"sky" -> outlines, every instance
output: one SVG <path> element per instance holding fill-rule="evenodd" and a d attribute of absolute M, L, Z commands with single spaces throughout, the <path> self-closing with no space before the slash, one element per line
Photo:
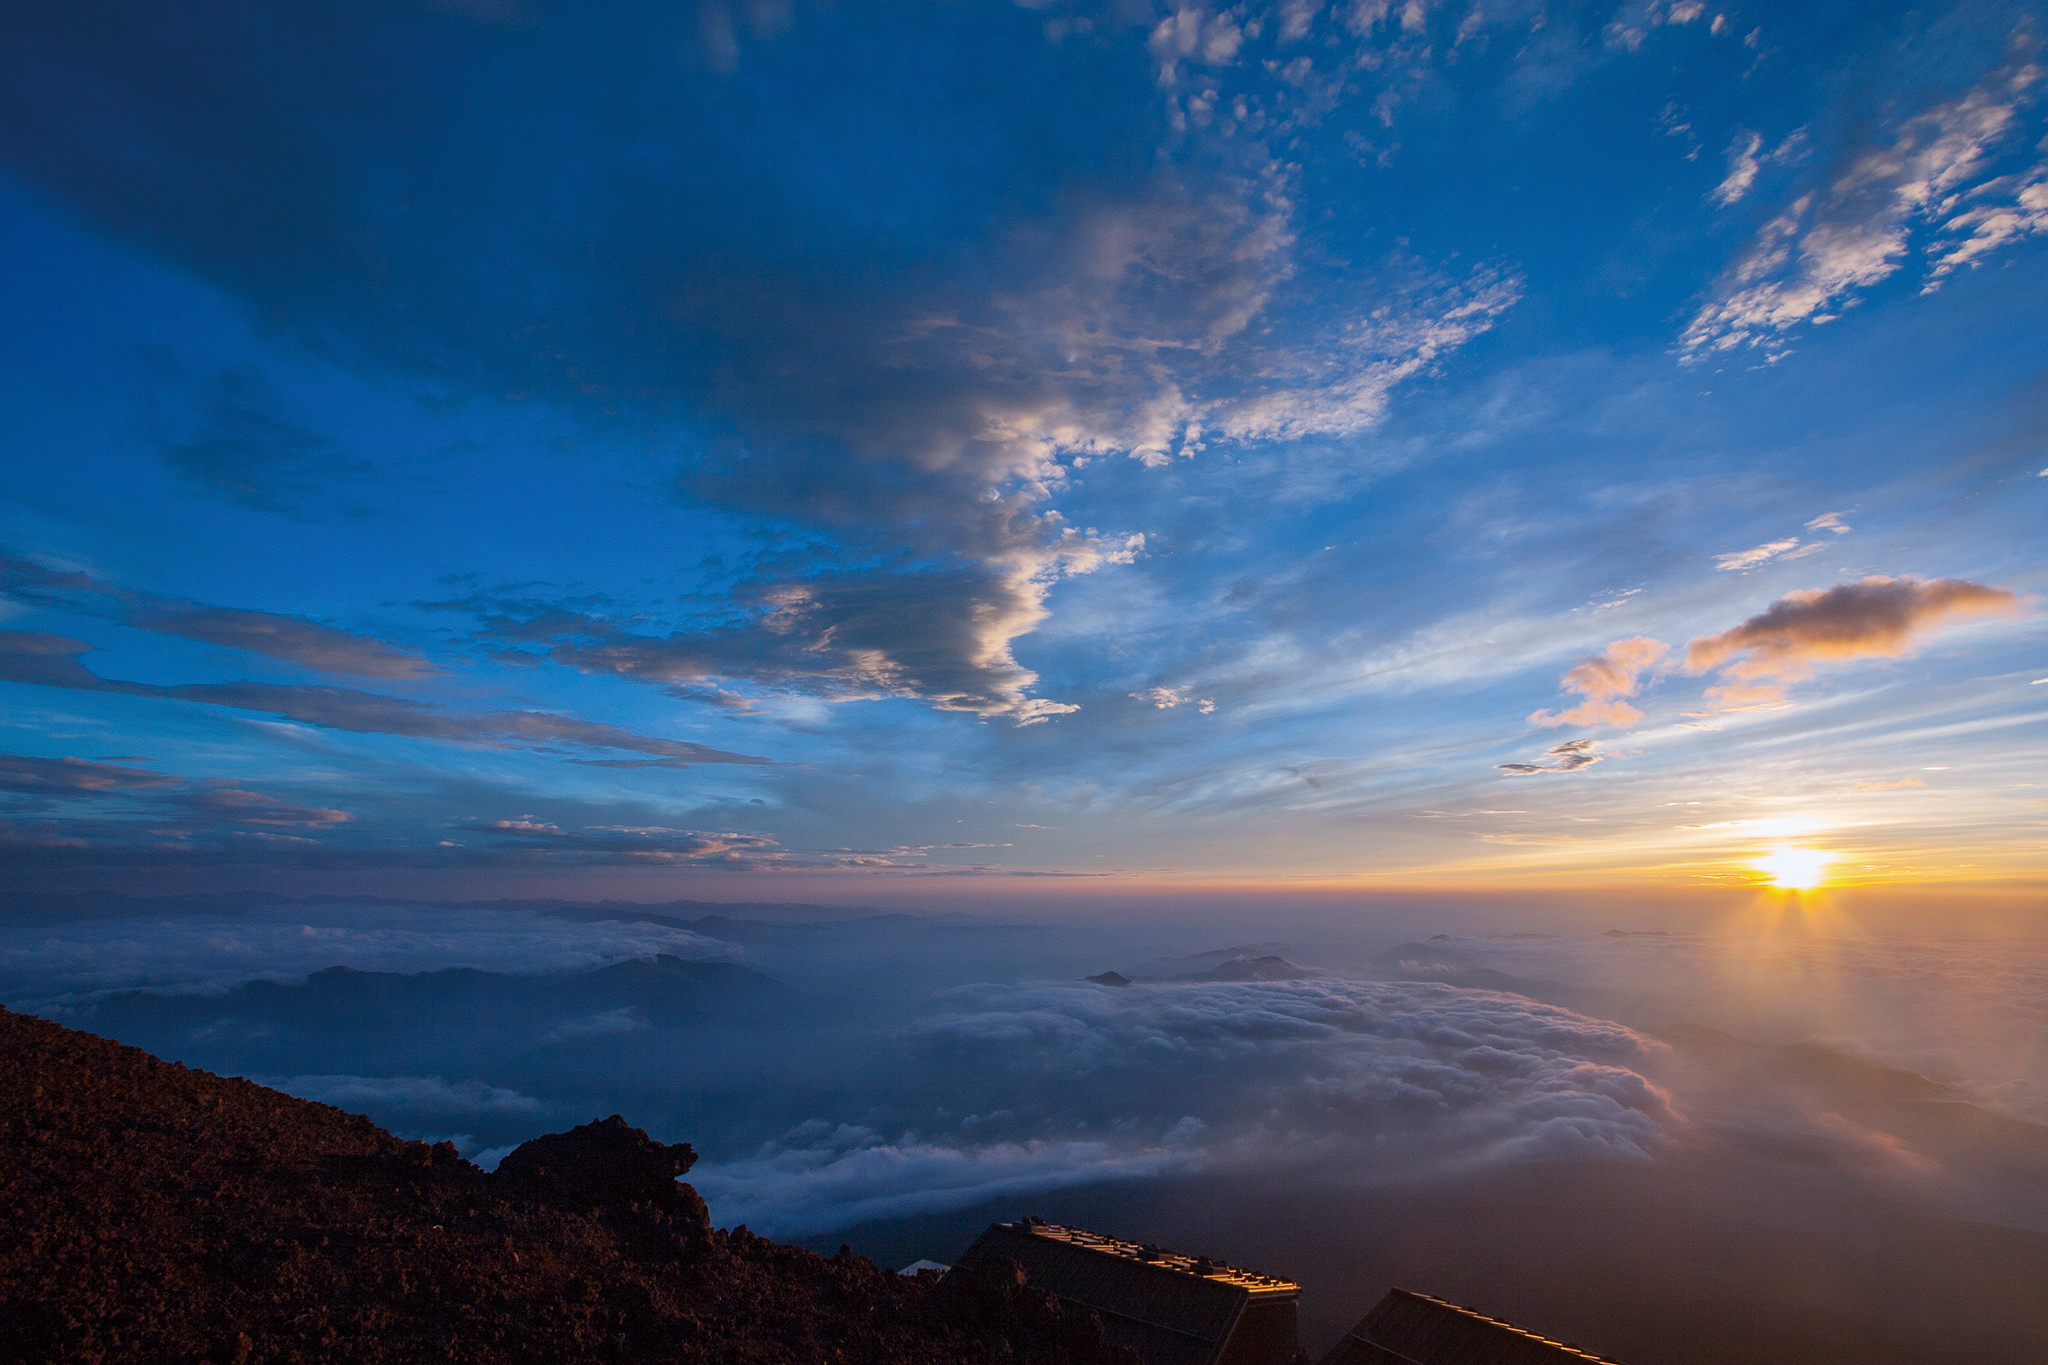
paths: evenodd
<path fill-rule="evenodd" d="M 1033 1212 L 1301 1278 L 1306 1343 L 1322 1350 L 1393 1282 L 1424 1287 L 1639 1362 L 2033 1360 L 2048 1266 L 2048 899 L 2048 22 L 2037 5 L 1359 0 L 1171 8 L 1152 0 L 365 1 L 351 4 L 0 4 L 0 1002 L 459 1145 L 486 1166 L 519 1141 L 612 1112 L 696 1148 L 714 1220 L 899 1263 L 955 1255 L 989 1219 Z M 379 974 L 392 1014 L 351 1006 L 339 967 Z"/>
<path fill-rule="evenodd" d="M 996 885 L 1046 900 L 1096 885 L 2038 885 L 2045 843 L 2048 553 L 2048 32 L 2029 5 L 1597 3 L 808 3 L 571 6 L 532 0 L 176 7 L 84 1 L 0 12 L 0 404 L 0 852 L 20 888 L 662 896 L 788 894 L 879 903 Z"/>

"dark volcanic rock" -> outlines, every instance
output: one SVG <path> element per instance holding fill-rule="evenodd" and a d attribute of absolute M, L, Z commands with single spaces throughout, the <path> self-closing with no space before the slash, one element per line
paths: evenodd
<path fill-rule="evenodd" d="M 736 1230 L 678 1238 L 703 1206 L 674 1181 L 687 1167 L 689 1147 L 660 1144 L 616 1118 L 539 1141 L 508 1177 L 487 1175 L 444 1145 L 400 1141 L 359 1116 L 183 1066 L 50 1022 L 0 1010 L 0 1362 L 332 1362 L 336 1365 L 408 1365 L 420 1361 L 802 1365 L 909 1365 L 940 1361 L 1025 1365 L 1136 1365 L 1135 1356 L 1102 1342 L 1099 1321 L 1013 1283 L 958 1284 L 941 1296 L 931 1284 L 885 1272 L 849 1250 L 828 1259 Z"/>
<path fill-rule="evenodd" d="M 517 1193 L 577 1212 L 596 1214 L 631 1214 L 653 1224 L 672 1224 L 674 1233 L 689 1246 L 709 1245 L 711 1230 L 707 1207 L 695 1189 L 676 1180 L 693 1166 L 698 1156 L 689 1144 L 662 1144 L 616 1114 L 562 1133 L 545 1135 L 522 1144 L 500 1162 L 496 1178 Z"/>
<path fill-rule="evenodd" d="M 675 1192 L 677 1177 L 690 1171 L 698 1156 L 689 1144 L 662 1144 L 616 1114 L 561 1133 L 550 1134 L 525 1142 L 501 1160 L 498 1177 L 566 1206 L 590 1208 L 659 1199 Z"/>

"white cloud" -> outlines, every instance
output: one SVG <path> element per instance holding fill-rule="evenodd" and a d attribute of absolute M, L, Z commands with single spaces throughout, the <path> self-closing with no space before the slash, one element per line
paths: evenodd
<path fill-rule="evenodd" d="M 756 1231 L 782 1236 L 835 1229 L 871 1218 L 899 1217 L 961 1207 L 1000 1195 L 1037 1193 L 1093 1181 L 1150 1177 L 1201 1166 L 1201 1153 L 1168 1146 L 1162 1133 L 1158 1145 L 1102 1140 L 1036 1140 L 965 1147 L 912 1139 L 885 1141 L 870 1129 L 814 1123 L 799 1128 L 751 1158 L 696 1169 L 690 1178 L 720 1223 L 744 1223 Z"/>
<path fill-rule="evenodd" d="M 1662 1092 L 1631 1067 L 1660 1048 L 1624 1027 L 1518 997 L 1430 984 L 1321 980 L 1268 983 L 1143 984 L 1116 991 L 1066 984 L 962 988 L 942 997 L 939 1012 L 911 1030 L 908 1067 L 952 1107 L 975 1106 L 974 1112 L 889 1131 L 875 1125 L 805 1124 L 746 1159 L 699 1168 L 693 1179 L 721 1220 L 734 1219 L 784 1234 L 832 1229 L 870 1217 L 965 1206 L 994 1195 L 1194 1169 L 1271 1168 L 1297 1160 L 1403 1174 L 1534 1159 L 1647 1159 L 1680 1122 Z"/>
<path fill-rule="evenodd" d="M 1990 171 L 1995 151 L 2021 129 L 2020 111 L 2042 74 L 2032 62 L 2013 61 L 1990 72 L 1976 87 L 1899 123 L 1887 140 L 1861 148 L 1832 178 L 1799 197 L 1761 229 L 1683 334 L 1679 347 L 1690 362 L 1738 348 L 1756 347 L 1781 355 L 1789 333 L 1801 324 L 1825 322 L 1856 303 L 1858 294 L 1901 270 L 1910 253 L 1914 228 L 1925 223 L 1965 237 L 1927 248 L 1937 256 L 1930 282 L 2041 226 L 2034 215 L 2048 209 L 2048 186 L 2036 192 L 2033 178 L 1992 178 Z M 1724 204 L 1740 197 L 1754 180 L 1754 148 L 1743 138 L 1717 197 Z"/>
<path fill-rule="evenodd" d="M 1763 140 L 1760 134 L 1752 132 L 1738 135 L 1728 154 L 1729 165 L 1727 175 L 1712 194 L 1714 201 L 1725 206 L 1737 202 L 1746 194 L 1756 179 L 1760 164 L 1757 156 Z"/>
<path fill-rule="evenodd" d="M 601 1037 L 613 1036 L 646 1030 L 650 1025 L 638 1016 L 632 1007 L 621 1007 L 616 1009 L 599 1013 L 563 1023 L 542 1036 L 541 1042 L 576 1042 Z"/>
<path fill-rule="evenodd" d="M 1774 560 L 1800 558 L 1816 553 L 1824 547 L 1819 542 L 1803 544 L 1798 537 L 1789 537 L 1760 545 L 1747 550 L 1716 555 L 1717 569 L 1721 571 L 1742 571 L 1757 567 Z"/>

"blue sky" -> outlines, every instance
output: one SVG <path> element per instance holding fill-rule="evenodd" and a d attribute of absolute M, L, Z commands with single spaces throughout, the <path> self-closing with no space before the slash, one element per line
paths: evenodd
<path fill-rule="evenodd" d="M 1347 4 L 1164 9 L 1138 4 L 564 6 L 476 0 L 309 14 L 290 7 L 86 4 L 8 14 L 0 134 L 4 298 L 0 834 L 19 873 L 47 886 L 208 884 L 691 889 L 789 876 L 870 896 L 913 877 L 1742 883 L 1777 849 L 1818 851 L 1842 881 L 2008 880 L 2037 874 L 2048 816 L 2042 530 L 2048 495 L 2048 68 L 2028 7 Z"/>

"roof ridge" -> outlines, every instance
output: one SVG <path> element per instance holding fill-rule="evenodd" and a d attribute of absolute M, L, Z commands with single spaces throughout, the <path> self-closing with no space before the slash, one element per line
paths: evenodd
<path fill-rule="evenodd" d="M 1432 1303 L 1540 1343 L 1573 1353 L 1587 1360 L 1601 1362 L 1605 1365 L 1624 1365 L 1613 1358 L 1592 1352 L 1579 1345 L 1548 1337 L 1512 1322 L 1489 1315 L 1478 1310 L 1428 1293 L 1396 1287 L 1393 1291 Z"/>
<path fill-rule="evenodd" d="M 1299 1292 L 1300 1284 L 1285 1278 L 1252 1271 L 1206 1256 L 1192 1256 L 1169 1251 L 1154 1244 L 1138 1243 L 1075 1227 L 1028 1219 L 1001 1225 L 1020 1232 L 1175 1273 L 1257 1293 Z"/>

